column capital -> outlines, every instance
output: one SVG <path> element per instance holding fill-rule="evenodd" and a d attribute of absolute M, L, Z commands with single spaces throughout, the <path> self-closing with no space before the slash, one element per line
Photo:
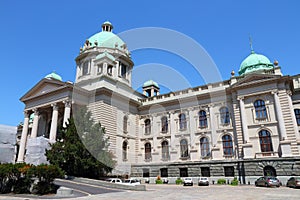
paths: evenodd
<path fill-rule="evenodd" d="M 25 110 L 23 111 L 24 115 L 25 118 L 29 118 L 29 115 L 30 111 L 29 110 Z"/>
<path fill-rule="evenodd" d="M 239 96 L 238 95 L 237 100 L 242 101 L 246 98 L 243 96 Z"/>
<path fill-rule="evenodd" d="M 272 89 L 271 94 L 276 95 L 278 95 L 278 90 L 273 90 Z"/>
<path fill-rule="evenodd" d="M 66 108 L 67 107 L 71 107 L 72 102 L 68 100 L 67 100 L 63 101 L 63 102 Z"/>
<path fill-rule="evenodd" d="M 37 108 L 33 108 L 32 111 L 34 112 L 35 116 L 39 115 L 39 109 Z"/>
<path fill-rule="evenodd" d="M 53 103 L 52 105 L 51 103 L 51 107 L 53 107 L 53 110 L 58 110 L 58 106 L 57 103 Z"/>

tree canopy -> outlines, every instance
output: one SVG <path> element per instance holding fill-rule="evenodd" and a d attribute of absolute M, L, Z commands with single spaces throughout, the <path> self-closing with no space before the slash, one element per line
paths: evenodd
<path fill-rule="evenodd" d="M 112 153 L 108 152 L 108 140 L 105 136 L 105 128 L 99 123 L 95 123 L 91 116 L 91 112 L 87 111 L 87 107 L 81 107 L 79 108 L 73 109 L 73 116 L 69 120 L 66 128 L 61 128 L 58 133 L 57 141 L 51 145 L 51 149 L 46 151 L 47 158 L 50 163 L 57 165 L 65 171 L 67 175 L 93 178 L 104 176 L 114 168 L 115 164 Z"/>

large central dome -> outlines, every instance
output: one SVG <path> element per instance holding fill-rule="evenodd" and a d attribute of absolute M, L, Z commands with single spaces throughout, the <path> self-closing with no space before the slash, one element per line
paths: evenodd
<path fill-rule="evenodd" d="M 268 70 L 273 69 L 273 65 L 267 57 L 263 55 L 259 54 L 256 54 L 253 50 L 250 55 L 241 63 L 239 71 L 239 75 L 242 75 L 254 72 L 256 72 L 264 70 Z"/>
<path fill-rule="evenodd" d="M 93 48 L 93 46 L 94 46 L 110 48 L 114 48 L 123 49 L 125 46 L 125 42 L 112 32 L 113 27 L 111 23 L 107 21 L 102 24 L 102 31 L 90 37 L 88 40 Z"/>

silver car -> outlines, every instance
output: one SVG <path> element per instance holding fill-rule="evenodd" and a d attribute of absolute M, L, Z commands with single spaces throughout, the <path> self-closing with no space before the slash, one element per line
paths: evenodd
<path fill-rule="evenodd" d="M 258 178 L 255 182 L 255 186 L 273 187 L 272 186 L 280 187 L 281 183 L 276 177 L 265 176 L 263 177 Z"/>

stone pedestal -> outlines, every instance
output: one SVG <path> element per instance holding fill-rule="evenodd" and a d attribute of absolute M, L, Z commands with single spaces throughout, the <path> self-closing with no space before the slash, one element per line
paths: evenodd
<path fill-rule="evenodd" d="M 253 155 L 252 148 L 252 144 L 248 143 L 246 144 L 242 144 L 243 152 L 244 156 L 243 154 L 244 158 L 248 159 L 246 158 L 253 158 L 254 156 Z"/>
<path fill-rule="evenodd" d="M 281 149 L 282 157 L 290 157 L 292 156 L 291 147 L 291 141 L 285 140 L 287 141 L 280 141 L 280 145 Z"/>

